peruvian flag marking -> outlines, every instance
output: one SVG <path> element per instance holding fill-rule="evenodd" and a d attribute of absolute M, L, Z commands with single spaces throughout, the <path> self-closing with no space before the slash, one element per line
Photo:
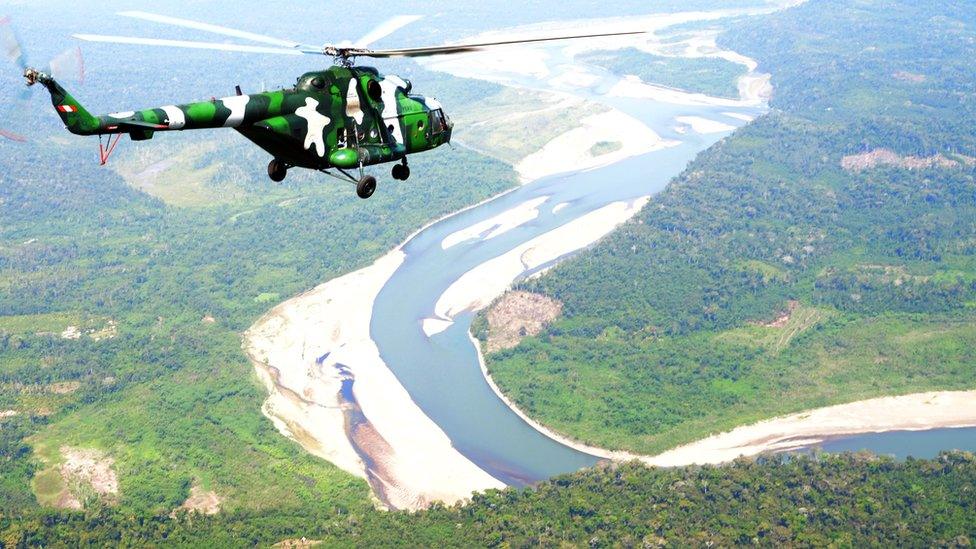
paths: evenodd
<path fill-rule="evenodd" d="M 73 106 L 69 105 L 61 105 L 57 107 L 58 111 L 66 113 L 73 113 L 78 112 L 77 108 Z"/>

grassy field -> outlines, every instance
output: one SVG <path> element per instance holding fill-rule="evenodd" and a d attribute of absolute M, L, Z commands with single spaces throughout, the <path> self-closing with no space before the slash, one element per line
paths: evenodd
<path fill-rule="evenodd" d="M 456 135 L 460 142 L 482 151 L 490 151 L 490 155 L 510 164 L 514 164 L 540 149 L 553 139 L 580 126 L 580 120 L 609 110 L 605 107 L 573 99 L 560 98 L 530 90 L 519 90 L 506 88 L 493 96 L 465 106 L 456 117 L 457 128 Z"/>

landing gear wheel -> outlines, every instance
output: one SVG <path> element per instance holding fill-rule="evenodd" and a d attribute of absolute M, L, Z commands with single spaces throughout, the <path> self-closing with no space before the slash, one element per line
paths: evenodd
<path fill-rule="evenodd" d="M 268 174 L 271 180 L 275 182 L 282 182 L 285 178 L 287 174 L 287 165 L 283 162 L 277 159 L 270 160 L 268 167 Z"/>
<path fill-rule="evenodd" d="M 403 164 L 398 164 L 393 166 L 392 171 L 392 177 L 397 180 L 405 181 L 409 178 L 410 174 L 410 169 L 407 165 Z"/>
<path fill-rule="evenodd" d="M 360 179 L 357 185 L 357 195 L 363 199 L 367 199 L 372 196 L 376 188 L 376 181 L 375 177 L 367 175 Z"/>

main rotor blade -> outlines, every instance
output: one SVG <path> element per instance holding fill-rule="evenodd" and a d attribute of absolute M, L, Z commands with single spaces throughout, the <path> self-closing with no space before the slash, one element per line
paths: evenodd
<path fill-rule="evenodd" d="M 81 40 L 96 42 L 141 45 L 170 47 L 238 52 L 270 54 L 295 55 L 301 55 L 314 52 L 305 52 L 297 49 L 277 48 L 258 46 L 204 42 L 117 36 L 82 34 L 75 34 L 74 37 Z M 322 54 L 321 50 L 314 53 Z"/>
<path fill-rule="evenodd" d="M 371 44 L 389 35 L 403 27 L 422 18 L 422 16 L 416 15 L 400 15 L 392 18 L 386 21 L 365 35 L 354 42 L 352 47 L 357 48 L 366 48 Z"/>
<path fill-rule="evenodd" d="M 362 56 L 378 58 L 411 57 L 422 57 L 479 51 L 490 47 L 519 44 L 575 39 L 631 35 L 644 34 L 649 31 L 637 31 L 559 36 L 534 38 L 454 45 L 399 49 L 377 50 L 369 50 L 350 52 L 355 56 Z"/>
<path fill-rule="evenodd" d="M 280 39 L 268 36 L 211 24 L 185 19 L 139 11 L 125 11 L 117 13 L 118 15 L 187 28 L 227 36 L 288 48 L 297 48 L 305 45 L 293 41 Z"/>
<path fill-rule="evenodd" d="M 27 65 L 20 41 L 12 26 L 10 17 L 5 16 L 0 18 L 0 46 L 6 56 L 22 70 L 26 69 Z"/>

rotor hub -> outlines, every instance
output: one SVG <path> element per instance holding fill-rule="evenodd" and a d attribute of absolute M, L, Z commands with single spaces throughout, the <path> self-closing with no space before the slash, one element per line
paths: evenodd
<path fill-rule="evenodd" d="M 48 78 L 47 75 L 33 68 L 28 67 L 25 70 L 23 75 L 26 81 L 26 86 L 33 86 L 38 82 Z"/>

